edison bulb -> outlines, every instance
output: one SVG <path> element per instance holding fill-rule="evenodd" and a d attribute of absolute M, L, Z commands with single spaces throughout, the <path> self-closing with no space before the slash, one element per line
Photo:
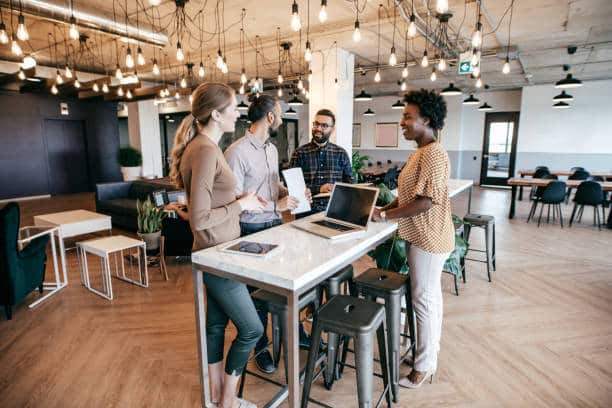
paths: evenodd
<path fill-rule="evenodd" d="M 138 65 L 142 66 L 145 65 L 146 61 L 141 48 L 139 47 L 138 46 L 137 59 Z"/>
<path fill-rule="evenodd" d="M 105 82 L 102 87 L 102 91 L 105 93 L 108 93 L 109 92 L 109 88 L 107 84 Z"/>
<path fill-rule="evenodd" d="M 0 43 L 3 44 L 7 44 L 9 40 L 4 23 L 0 23 Z"/>
<path fill-rule="evenodd" d="M 294 12 L 292 14 L 291 22 L 291 26 L 294 31 L 299 31 L 301 28 L 301 23 L 299 15 L 296 8 Z"/>
<path fill-rule="evenodd" d="M 475 30 L 472 37 L 472 47 L 475 48 L 479 48 L 482 44 L 482 34 L 480 30 Z"/>
<path fill-rule="evenodd" d="M 70 26 L 69 33 L 70 38 L 74 40 L 78 40 L 79 38 L 79 32 L 76 23 L 76 19 L 75 21 L 74 17 L 71 17 L 71 22 Z"/>
<path fill-rule="evenodd" d="M 356 22 L 356 25 L 353 34 L 353 41 L 355 42 L 359 42 L 361 39 L 361 35 L 360 30 L 358 24 L 358 22 Z"/>
<path fill-rule="evenodd" d="M 409 72 L 407 66 L 405 66 L 402 71 L 402 76 L 403 78 L 407 78 L 409 74 Z"/>
<path fill-rule="evenodd" d="M 117 65 L 115 73 L 115 77 L 120 80 L 123 79 L 123 74 L 119 66 L 120 65 Z"/>
<path fill-rule="evenodd" d="M 400 87 L 401 91 L 406 91 L 407 87 L 406 81 L 402 81 L 401 85 Z"/>
<path fill-rule="evenodd" d="M 65 71 L 65 76 L 68 78 L 72 78 L 73 76 L 73 74 L 70 68 L 68 67 L 70 66 L 66 66 Z"/>
<path fill-rule="evenodd" d="M 56 85 L 54 83 L 51 88 L 51 93 L 55 95 L 58 94 L 58 89 Z"/>
<path fill-rule="evenodd" d="M 320 22 L 323 23 L 327 20 L 328 16 L 326 8 L 326 4 L 322 4 L 321 7 L 318 17 Z"/>
<path fill-rule="evenodd" d="M 132 96 L 131 90 L 128 89 L 127 94 L 126 92 L 126 96 L 128 99 L 132 99 L 133 95 Z"/>
<path fill-rule="evenodd" d="M 100 89 L 97 83 L 94 83 L 93 87 L 92 85 L 92 90 L 95 92 L 99 92 Z"/>
<path fill-rule="evenodd" d="M 187 82 L 185 77 L 183 77 L 180 82 L 180 87 L 182 88 L 186 88 L 187 86 Z"/>
<path fill-rule="evenodd" d="M 430 79 L 432 82 L 436 81 L 437 77 L 436 71 L 434 69 L 431 74 Z"/>
<path fill-rule="evenodd" d="M 391 51 L 391 53 L 389 59 L 389 65 L 391 66 L 395 66 L 397 63 L 397 58 L 394 47 L 393 47 Z"/>
<path fill-rule="evenodd" d="M 62 76 L 61 75 L 59 70 L 56 70 L 56 83 L 59 84 L 63 84 L 64 81 Z"/>
<path fill-rule="evenodd" d="M 125 62 L 127 68 L 133 68 L 134 66 L 134 61 L 133 57 L 131 53 L 131 49 L 129 48 L 128 47 L 127 52 Z"/>
<path fill-rule="evenodd" d="M 476 82 L 475 85 L 477 88 L 481 88 L 482 86 L 482 81 L 480 77 L 478 77 Z"/>
<path fill-rule="evenodd" d="M 508 60 L 506 60 L 503 66 L 502 72 L 504 73 L 502 74 L 506 74 L 510 73 L 510 65 Z"/>
<path fill-rule="evenodd" d="M 160 75 L 160 69 L 158 65 L 156 60 L 154 60 L 154 62 L 152 70 L 153 74 L 157 76 Z"/>
<path fill-rule="evenodd" d="M 124 94 L 123 88 L 121 87 L 119 87 L 117 91 L 117 95 L 119 96 L 123 96 Z"/>
<path fill-rule="evenodd" d="M 425 52 L 422 59 L 421 64 L 422 67 L 428 67 L 429 63 L 428 60 L 427 53 Z"/>
<path fill-rule="evenodd" d="M 417 31 L 415 21 L 414 21 L 411 19 L 408 30 L 408 34 L 409 38 L 414 38 L 416 35 Z"/>
<path fill-rule="evenodd" d="M 376 82 L 380 82 L 381 78 L 380 72 L 377 70 L 374 77 L 374 81 Z"/>

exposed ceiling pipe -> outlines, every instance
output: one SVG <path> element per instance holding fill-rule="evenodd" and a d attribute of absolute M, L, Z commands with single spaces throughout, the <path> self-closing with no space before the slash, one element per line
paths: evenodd
<path fill-rule="evenodd" d="M 140 24 L 139 28 L 130 24 L 127 25 L 127 32 L 125 22 L 113 21 L 112 16 L 108 16 L 103 12 L 86 5 L 87 4 L 82 1 L 74 11 L 74 16 L 77 21 L 77 25 L 89 29 L 105 33 L 114 36 L 125 37 L 145 43 L 158 46 L 163 46 L 167 45 L 169 40 L 167 35 L 156 31 L 149 24 Z M 32 0 L 22 0 L 23 13 L 29 15 L 53 22 L 68 24 L 73 12 L 64 4 L 58 4 L 54 1 Z M 0 4 L 4 7 L 9 8 L 9 1 L 4 0 L 0 0 Z"/>

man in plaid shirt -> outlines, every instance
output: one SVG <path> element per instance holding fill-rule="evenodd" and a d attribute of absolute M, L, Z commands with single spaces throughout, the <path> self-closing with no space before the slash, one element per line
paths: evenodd
<path fill-rule="evenodd" d="M 335 127 L 335 115 L 329 109 L 320 109 L 315 116 L 312 127 L 312 138 L 311 142 L 302 146 L 295 150 L 292 156 L 289 167 L 301 167 L 307 188 L 308 186 L 313 194 L 312 212 L 318 212 L 326 209 L 329 198 L 315 198 L 314 196 L 320 193 L 328 193 L 332 191 L 334 183 L 338 182 L 353 183 L 353 178 L 351 162 L 347 152 L 341 147 L 330 142 L 329 139 Z"/>

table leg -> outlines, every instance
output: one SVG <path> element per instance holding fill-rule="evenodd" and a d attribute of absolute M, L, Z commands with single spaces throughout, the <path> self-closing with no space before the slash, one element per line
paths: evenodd
<path fill-rule="evenodd" d="M 523 197 L 523 186 L 520 186 L 519 191 L 519 198 L 518 196 L 519 201 L 522 201 Z M 524 174 L 521 174 L 520 177 L 523 178 L 524 178 Z"/>
<path fill-rule="evenodd" d="M 290 351 L 288 358 L 289 398 L 288 400 L 290 408 L 296 408 L 300 407 L 300 392 L 299 353 L 299 333 L 298 329 L 299 321 L 299 315 L 298 302 L 299 298 L 293 291 L 287 298 L 288 304 L 288 320 L 287 324 L 288 330 L 288 348 Z"/>
<path fill-rule="evenodd" d="M 201 400 L 205 408 L 212 406 L 210 396 L 207 353 L 206 332 L 206 320 L 204 306 L 204 289 L 202 272 L 194 267 L 192 273 L 194 292 L 194 298 L 196 325 L 196 331 L 198 351 L 198 356 L 200 372 Z"/>
<path fill-rule="evenodd" d="M 469 187 L 468 204 L 467 209 L 467 213 L 471 213 L 471 209 L 472 195 L 473 186 L 471 186 Z"/>
<path fill-rule="evenodd" d="M 610 229 L 612 229 L 612 204 L 611 202 L 610 209 L 610 210 L 607 222 L 607 227 Z"/>
<path fill-rule="evenodd" d="M 510 219 L 514 218 L 515 213 L 516 195 L 517 191 L 517 187 L 516 185 L 512 185 L 511 201 L 510 205 L 509 218 Z"/>
<path fill-rule="evenodd" d="M 65 248 L 64 239 L 61 233 L 61 231 L 58 231 L 58 238 L 60 250 L 60 256 L 62 265 L 63 277 L 63 281 L 64 279 L 63 285 L 68 285 L 67 266 L 65 252 Z"/>
<path fill-rule="evenodd" d="M 53 232 L 49 234 L 51 247 L 53 263 L 54 267 L 55 283 L 43 283 L 43 288 L 46 290 L 50 290 L 50 292 L 38 299 L 34 302 L 29 305 L 29 308 L 33 308 L 42 302 L 49 297 L 53 295 L 65 286 L 60 279 L 58 264 L 57 253 L 55 242 L 55 236 Z"/>

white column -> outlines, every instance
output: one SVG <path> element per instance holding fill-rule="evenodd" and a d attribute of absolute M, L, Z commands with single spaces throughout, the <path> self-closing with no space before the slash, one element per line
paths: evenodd
<path fill-rule="evenodd" d="M 337 58 L 335 48 L 330 48 L 314 53 L 311 64 L 313 75 L 313 81 L 309 85 L 310 98 L 309 103 L 309 135 L 312 125 L 312 120 L 318 110 L 325 108 L 330 109 L 336 116 L 335 132 L 331 137 L 332 142 L 344 148 L 350 157 L 352 156 L 352 134 L 353 112 L 354 80 L 354 55 L 343 49 L 338 48 Z M 336 78 L 338 79 L 338 87 L 335 83 Z"/>
<path fill-rule="evenodd" d="M 143 101 L 131 102 L 127 104 L 128 110 L 128 125 L 130 146 L 141 151 L 143 163 L 142 166 L 142 175 L 145 177 L 163 177 L 163 172 L 160 129 L 158 108 L 152 99 Z"/>

